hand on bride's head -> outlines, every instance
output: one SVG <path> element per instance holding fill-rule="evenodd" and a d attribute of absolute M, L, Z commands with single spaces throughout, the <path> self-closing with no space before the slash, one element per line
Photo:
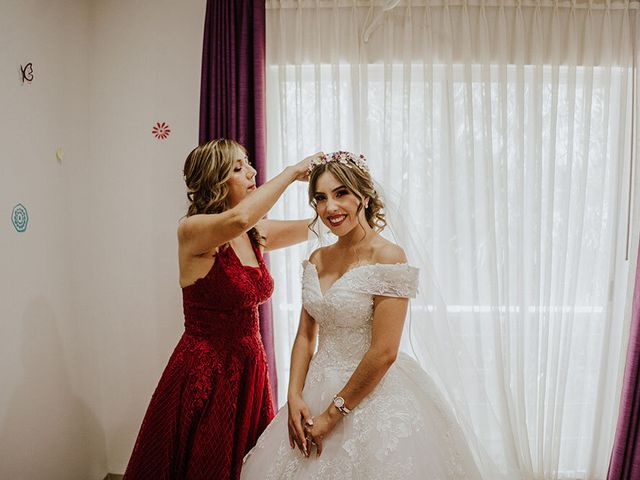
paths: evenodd
<path fill-rule="evenodd" d="M 305 158 L 292 167 L 295 169 L 296 175 L 296 180 L 303 181 L 308 181 L 310 172 L 312 170 L 314 162 L 325 156 L 324 152 L 318 152 L 314 154 Z"/>

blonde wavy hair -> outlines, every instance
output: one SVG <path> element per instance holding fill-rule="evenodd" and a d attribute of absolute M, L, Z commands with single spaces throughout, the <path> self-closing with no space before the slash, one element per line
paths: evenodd
<path fill-rule="evenodd" d="M 327 171 L 332 173 L 337 179 L 343 185 L 360 201 L 356 214 L 357 216 L 364 209 L 367 223 L 375 232 L 381 232 L 386 226 L 383 201 L 374 187 L 372 178 L 369 172 L 360 168 L 354 163 L 349 165 L 336 161 L 332 161 L 314 166 L 310 174 L 308 192 L 309 200 L 309 204 L 316 210 L 317 204 L 314 198 L 317 188 L 317 182 L 319 177 Z M 319 218 L 317 212 L 309 227 L 312 231 Z M 365 197 L 370 199 L 365 209 L 364 202 Z"/>
<path fill-rule="evenodd" d="M 198 214 L 214 214 L 221 213 L 229 208 L 228 198 L 229 188 L 227 183 L 233 172 L 233 168 L 237 157 L 237 148 L 247 156 L 247 151 L 245 147 L 236 141 L 229 139 L 219 138 L 198 146 L 190 152 L 185 161 L 183 172 L 189 203 L 186 217 Z M 248 231 L 249 236 L 259 244 L 263 243 L 262 238 L 255 227 Z"/>

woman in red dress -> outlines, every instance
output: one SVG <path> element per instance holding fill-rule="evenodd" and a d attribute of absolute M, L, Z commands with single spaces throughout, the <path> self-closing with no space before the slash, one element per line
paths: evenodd
<path fill-rule="evenodd" d="M 180 284 L 182 288 L 185 330 L 169 361 L 149 404 L 125 474 L 125 479 L 227 480 L 239 478 L 243 458 L 274 416 L 265 353 L 259 332 L 258 306 L 269 298 L 273 289 L 273 281 L 263 262 L 262 249 L 271 250 L 303 241 L 307 238 L 307 220 L 291 221 L 261 220 L 288 186 L 296 180 L 306 180 L 312 156 L 288 168 L 258 189 L 255 184 L 256 172 L 249 163 L 244 147 L 232 140 L 218 139 L 197 147 L 187 157 L 183 171 L 190 203 L 187 215 L 178 226 Z"/>

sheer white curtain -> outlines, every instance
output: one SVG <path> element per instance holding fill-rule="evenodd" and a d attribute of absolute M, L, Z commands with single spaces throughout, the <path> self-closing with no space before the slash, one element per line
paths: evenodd
<path fill-rule="evenodd" d="M 456 378 L 441 370 L 443 386 L 465 383 L 466 397 L 450 396 L 456 412 L 469 412 L 473 431 L 499 469 L 516 479 L 605 479 L 614 430 L 627 335 L 627 309 L 637 241 L 637 202 L 631 194 L 636 178 L 633 162 L 636 150 L 637 28 L 638 2 L 604 1 L 393 1 L 319 0 L 285 1 L 267 0 L 267 112 L 269 175 L 313 151 L 345 149 L 366 154 L 374 176 L 387 190 L 398 190 L 434 264 L 445 296 L 456 353 L 463 352 Z M 272 254 L 272 270 L 276 279 L 274 309 L 281 399 L 286 400 L 290 352 L 300 309 L 300 263 L 308 251 L 302 247 Z M 289 191 L 273 212 L 273 217 L 298 218 L 311 215 L 304 185 Z"/>

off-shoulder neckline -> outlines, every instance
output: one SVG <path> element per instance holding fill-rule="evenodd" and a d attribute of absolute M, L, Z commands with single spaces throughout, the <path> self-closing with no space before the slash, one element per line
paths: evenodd
<path fill-rule="evenodd" d="M 391 263 L 383 263 L 375 262 L 377 263 L 360 264 L 353 267 L 348 270 L 334 281 L 323 293 L 316 265 L 308 260 L 303 260 L 303 268 L 308 265 L 312 266 L 314 271 L 318 289 L 323 298 L 327 295 L 330 290 L 346 276 L 352 272 L 368 267 L 406 267 L 417 270 L 417 267 L 410 266 L 407 262 Z"/>

